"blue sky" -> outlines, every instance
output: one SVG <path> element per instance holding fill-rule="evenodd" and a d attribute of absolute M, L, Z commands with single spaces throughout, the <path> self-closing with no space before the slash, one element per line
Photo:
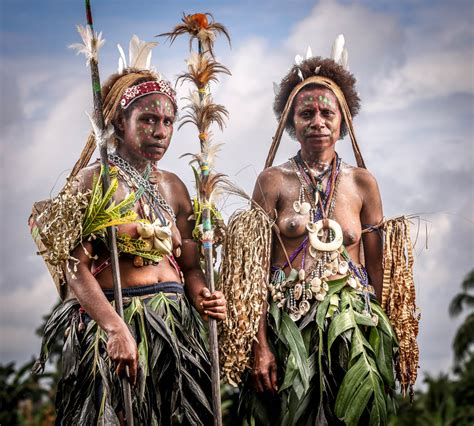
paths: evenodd
<path fill-rule="evenodd" d="M 118 57 L 116 43 L 126 47 L 132 34 L 148 40 L 174 26 L 185 12 L 209 11 L 230 30 L 232 38 L 232 50 L 221 39 L 216 46 L 217 56 L 233 73 L 212 89 L 217 101 L 227 106 L 231 115 L 225 132 L 215 132 L 215 140 L 225 142 L 217 167 L 250 192 L 263 163 L 276 125 L 272 110 L 272 81 L 278 81 L 292 64 L 296 53 L 303 54 L 309 44 L 315 54 L 327 57 L 336 34 L 345 33 L 350 67 L 357 79 L 362 102 L 361 114 L 355 118 L 355 130 L 368 167 L 379 181 L 386 216 L 421 213 L 428 229 L 428 250 L 424 249 L 425 233 L 423 224 L 418 245 L 415 275 L 422 318 L 420 338 L 422 372 L 448 371 L 452 363 L 450 346 L 458 321 L 449 319 L 446 306 L 457 291 L 463 276 L 474 266 L 473 203 L 474 70 L 473 41 L 474 13 L 472 2 L 464 1 L 287 1 L 96 1 L 92 2 L 96 30 L 102 31 L 106 42 L 100 54 L 102 79 L 115 71 Z M 39 343 L 33 332 L 55 301 L 55 290 L 27 232 L 26 221 L 33 202 L 49 196 L 62 182 L 66 172 L 77 159 L 90 128 L 84 111 L 92 110 L 89 75 L 83 59 L 66 47 L 79 39 L 74 26 L 85 22 L 82 0 L 33 1 L 3 0 L 0 6 L 1 23 L 0 44 L 1 134 L 1 254 L 0 361 L 25 361 L 38 352 Z M 192 128 L 177 131 L 161 167 L 180 173 L 192 192 L 190 168 L 178 155 L 197 149 Z M 188 53 L 185 39 L 170 46 L 163 42 L 155 49 L 153 64 L 171 80 L 183 70 Z M 296 142 L 284 136 L 276 162 L 282 162 L 296 151 Z M 336 146 L 345 161 L 354 162 L 347 139 Z M 223 207 L 226 214 L 243 205 L 229 200 Z M 178 96 L 186 96 L 186 87 L 179 87 Z"/>

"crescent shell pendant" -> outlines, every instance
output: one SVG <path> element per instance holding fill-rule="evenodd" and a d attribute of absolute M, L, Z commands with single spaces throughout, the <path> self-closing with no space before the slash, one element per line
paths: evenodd
<path fill-rule="evenodd" d="M 323 228 L 323 220 L 318 221 L 312 225 L 310 230 L 307 225 L 309 232 L 309 239 L 311 246 L 315 249 L 319 251 L 327 252 L 331 252 L 339 249 L 343 242 L 343 235 L 341 226 L 337 222 L 333 220 L 329 219 L 329 228 L 333 231 L 334 235 L 334 239 L 329 242 L 325 242 L 321 241 L 318 235 Z"/>

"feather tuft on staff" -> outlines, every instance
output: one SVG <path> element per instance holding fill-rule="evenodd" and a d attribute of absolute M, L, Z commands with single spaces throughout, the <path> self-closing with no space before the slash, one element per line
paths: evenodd
<path fill-rule="evenodd" d="M 68 46 L 70 48 L 76 50 L 76 55 L 83 54 L 86 58 L 86 66 L 90 65 L 91 59 L 98 63 L 98 52 L 105 42 L 105 39 L 102 39 L 102 32 L 98 33 L 93 31 L 89 26 L 85 27 L 81 25 L 77 25 L 76 28 L 82 39 L 84 43 L 75 43 Z"/>

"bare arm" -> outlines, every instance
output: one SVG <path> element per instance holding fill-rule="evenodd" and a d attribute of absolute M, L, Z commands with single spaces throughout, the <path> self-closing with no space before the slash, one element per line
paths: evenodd
<path fill-rule="evenodd" d="M 186 293 L 193 304 L 205 321 L 210 316 L 219 320 L 224 320 L 226 317 L 226 302 L 222 293 L 218 291 L 211 293 L 207 287 L 204 275 L 201 269 L 198 244 L 192 239 L 192 231 L 194 227 L 194 221 L 188 221 L 189 216 L 193 214 L 193 210 L 190 200 L 189 194 L 184 184 L 175 176 L 174 188 L 174 192 L 179 198 L 179 206 L 176 216 L 176 224 L 180 232 L 182 239 L 182 255 L 177 259 L 185 279 L 185 287 Z"/>
<path fill-rule="evenodd" d="M 99 284 L 91 272 L 91 261 L 84 251 L 83 246 L 78 246 L 71 254 L 79 260 L 77 272 L 74 278 L 69 272 L 67 275 L 67 281 L 74 292 L 78 300 L 86 311 L 107 334 L 108 338 L 107 347 L 107 351 L 111 360 L 117 364 L 117 373 L 121 375 L 124 370 L 125 366 L 129 366 L 130 379 L 133 385 L 136 380 L 138 357 L 137 345 L 127 326 L 115 311 L 105 296 Z M 92 253 L 92 245 L 89 243 L 84 243 L 84 247 L 90 253 Z"/>
<path fill-rule="evenodd" d="M 98 282 L 91 272 L 92 261 L 85 251 L 93 255 L 93 247 L 91 243 L 85 242 L 72 251 L 72 256 L 79 260 L 75 277 L 67 271 L 66 277 L 68 284 L 85 310 L 108 335 L 107 351 L 111 360 L 117 364 L 117 373 L 121 374 L 125 369 L 125 365 L 129 367 L 130 381 L 135 384 L 138 362 L 138 352 L 136 343 L 127 326 L 106 298 Z M 82 170 L 78 177 L 77 189 L 91 188 L 94 175 L 98 176 L 98 167 L 93 166 Z"/>
<path fill-rule="evenodd" d="M 363 240 L 365 264 L 371 285 L 374 287 L 377 298 L 380 300 L 382 291 L 383 270 L 382 266 L 383 252 L 383 244 L 381 236 L 377 231 L 363 233 Z M 382 221 L 383 217 L 382 204 L 380 194 L 376 180 L 369 172 L 365 171 L 361 180 L 361 185 L 363 202 L 360 217 L 363 227 L 369 225 L 377 225 Z"/>

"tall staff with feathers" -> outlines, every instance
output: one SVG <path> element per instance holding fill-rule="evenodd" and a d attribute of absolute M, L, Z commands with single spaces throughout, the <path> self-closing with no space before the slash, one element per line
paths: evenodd
<path fill-rule="evenodd" d="M 86 56 L 88 65 L 90 66 L 94 108 L 94 119 L 91 120 L 94 130 L 96 142 L 99 148 L 101 164 L 103 170 L 102 177 L 102 183 L 103 191 L 105 194 L 110 186 L 110 174 L 107 151 L 107 147 L 108 131 L 105 126 L 102 101 L 100 79 L 98 65 L 98 51 L 105 41 L 101 37 L 102 33 L 97 34 L 94 30 L 90 0 L 85 0 L 87 27 L 77 26 L 78 31 L 83 40 L 83 44 L 76 44 L 70 47 L 76 48 L 78 53 L 82 53 Z M 116 239 L 117 235 L 115 226 L 107 227 L 107 236 L 110 253 L 113 278 L 115 310 L 122 319 L 124 318 L 122 298 L 122 291 Z M 122 378 L 122 385 L 126 418 L 128 426 L 133 426 L 133 418 L 131 389 L 128 371 L 128 367 L 126 367 L 126 376 Z"/>
<path fill-rule="evenodd" d="M 217 33 L 224 33 L 230 45 L 230 37 L 227 30 L 222 24 L 215 22 L 213 16 L 208 13 L 197 13 L 192 15 L 184 15 L 181 23 L 170 32 L 159 35 L 167 36 L 171 44 L 179 35 L 186 34 L 190 36 L 189 43 L 191 54 L 187 62 L 189 71 L 179 76 L 178 81 L 189 81 L 197 87 L 188 97 L 189 103 L 185 108 L 187 111 L 179 128 L 188 123 L 194 124 L 198 128 L 200 147 L 200 152 L 196 154 L 184 154 L 192 157 L 190 164 L 198 163 L 199 171 L 194 167 L 197 195 L 193 202 L 196 225 L 193 236 L 200 239 L 204 254 L 206 283 L 210 291 L 215 292 L 214 273 L 213 244 L 215 240 L 214 232 L 216 223 L 221 218 L 212 201 L 213 194 L 222 175 L 213 172 L 213 160 L 221 145 L 211 143 L 210 126 L 215 122 L 222 131 L 225 118 L 229 117 L 226 107 L 214 103 L 209 90 L 209 83 L 218 81 L 218 75 L 223 73 L 230 75 L 230 71 L 224 66 L 215 60 L 213 47 Z M 215 319 L 209 318 L 209 334 L 213 407 L 215 415 L 214 425 L 218 426 L 222 425 L 221 410 L 219 362 L 217 331 L 217 324 Z M 192 44 L 195 39 L 198 43 L 198 53 L 192 52 Z"/>

